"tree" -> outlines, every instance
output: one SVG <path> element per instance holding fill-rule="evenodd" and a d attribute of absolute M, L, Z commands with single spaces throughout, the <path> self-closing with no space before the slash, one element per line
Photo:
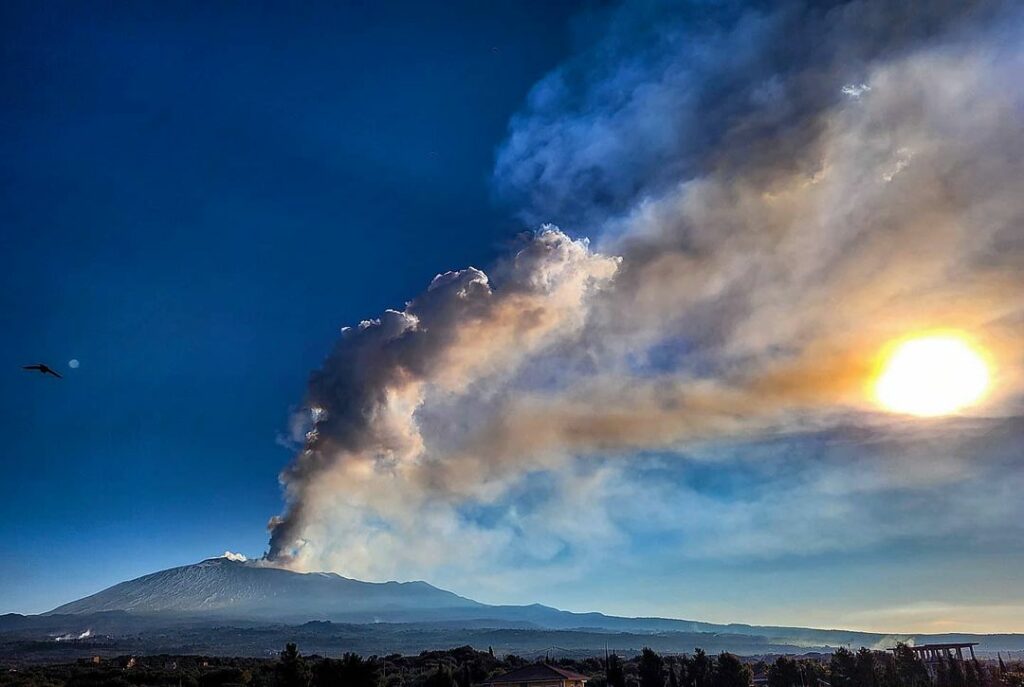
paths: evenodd
<path fill-rule="evenodd" d="M 676 674 L 676 669 L 672 666 L 668 666 L 668 687 L 679 687 L 679 685 Z"/>
<path fill-rule="evenodd" d="M 606 671 L 606 681 L 607 687 L 625 687 L 625 675 L 623 666 L 620 658 L 616 654 L 612 654 L 607 658 Z"/>
<path fill-rule="evenodd" d="M 713 687 L 750 687 L 752 678 L 752 672 L 750 668 L 733 654 L 722 652 L 717 658 L 712 681 Z"/>
<path fill-rule="evenodd" d="M 664 662 L 661 656 L 648 647 L 644 647 L 638 661 L 638 672 L 641 687 L 664 687 Z"/>
<path fill-rule="evenodd" d="M 834 687 L 854 687 L 856 670 L 856 659 L 853 653 L 848 649 L 844 647 L 839 647 L 831 656 L 829 664 L 829 668 L 830 684 Z"/>
<path fill-rule="evenodd" d="M 950 687 L 965 687 L 965 678 L 961 661 L 951 657 L 949 661 L 949 681 Z"/>
<path fill-rule="evenodd" d="M 242 669 L 230 668 L 219 668 L 201 673 L 198 679 L 199 687 L 224 687 L 228 685 L 234 686 L 244 684 L 251 680 L 251 675 L 247 676 Z"/>
<path fill-rule="evenodd" d="M 827 681 L 827 676 L 825 666 L 817 660 L 803 659 L 798 664 L 801 676 L 801 685 L 804 687 L 818 687 L 820 681 Z"/>
<path fill-rule="evenodd" d="M 379 669 L 376 661 L 362 658 L 359 654 L 351 653 L 345 653 L 341 659 L 325 659 L 318 664 L 314 671 L 314 684 L 318 687 L 378 687 L 379 677 Z"/>
<path fill-rule="evenodd" d="M 895 660 L 893 655 L 886 653 L 882 661 L 882 666 L 880 681 L 881 687 L 898 687 L 898 681 L 895 664 Z"/>
<path fill-rule="evenodd" d="M 931 687 L 931 681 L 926 668 L 923 663 L 907 645 L 901 642 L 896 645 L 893 651 L 893 660 L 895 687 Z"/>
<path fill-rule="evenodd" d="M 299 653 L 295 643 L 287 643 L 285 649 L 280 654 L 280 661 L 277 666 L 276 675 L 276 682 L 279 687 L 308 687 L 310 680 L 310 672 L 305 660 Z"/>
<path fill-rule="evenodd" d="M 678 679 L 679 687 L 692 687 L 692 678 L 690 674 L 692 670 L 691 659 L 685 655 L 679 658 L 679 672 Z"/>
<path fill-rule="evenodd" d="M 430 674 L 425 681 L 423 687 L 455 687 L 455 683 L 450 671 L 442 665 L 438 664 L 436 671 Z"/>
<path fill-rule="evenodd" d="M 796 661 L 789 657 L 781 656 L 769 667 L 767 676 L 768 682 L 768 687 L 801 687 L 801 683 L 799 667 Z"/>
<path fill-rule="evenodd" d="M 713 668 L 712 661 L 706 654 L 703 649 L 697 648 L 689 664 L 690 687 L 710 687 L 712 678 Z"/>
<path fill-rule="evenodd" d="M 976 659 L 971 659 L 966 661 L 964 667 L 964 680 L 966 687 L 982 687 L 982 673 L 979 665 Z"/>
<path fill-rule="evenodd" d="M 877 668 L 874 651 L 863 647 L 856 653 L 855 662 L 854 681 L 855 687 L 879 687 L 878 683 Z"/>

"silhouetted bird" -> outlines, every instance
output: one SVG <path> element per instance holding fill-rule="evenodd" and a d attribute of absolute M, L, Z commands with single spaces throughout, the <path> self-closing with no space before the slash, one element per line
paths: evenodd
<path fill-rule="evenodd" d="M 31 370 L 38 371 L 44 375 L 49 374 L 54 376 L 58 378 L 62 378 L 62 375 L 61 375 L 46 365 L 41 363 L 34 365 L 23 366 L 23 369 L 27 370 Z"/>

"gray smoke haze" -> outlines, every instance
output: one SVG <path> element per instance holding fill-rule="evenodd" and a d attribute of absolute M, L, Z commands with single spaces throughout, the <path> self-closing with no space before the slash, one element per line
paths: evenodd
<path fill-rule="evenodd" d="M 520 574 L 543 580 L 583 575 L 642 524 L 680 534 L 691 556 L 783 555 L 796 543 L 812 552 L 839 545 L 822 533 L 844 522 L 869 523 L 841 545 L 866 546 L 898 538 L 926 536 L 935 513 L 922 506 L 922 494 L 947 497 L 942 516 L 951 533 L 967 526 L 1001 528 L 1003 536 L 1024 542 L 1024 511 L 1019 499 L 1024 379 L 1024 173 L 1024 20 L 1011 6 L 994 3 L 790 2 L 768 10 L 629 3 L 592 18 L 578 56 L 537 84 L 498 155 L 494 187 L 529 223 L 556 222 L 531 236 L 489 276 L 474 268 L 442 275 L 404 308 L 347 330 L 308 386 L 305 448 L 282 474 L 288 510 L 271 522 L 270 562 L 302 569 L 330 569 L 368 579 L 425 576 L 455 584 L 497 587 L 511 583 L 501 565 L 513 559 Z M 885 345 L 910 333 L 934 330 L 965 331 L 991 354 L 998 374 L 994 393 L 968 417 L 922 421 L 881 414 L 866 390 Z M 761 481 L 756 499 L 731 505 L 694 491 L 641 489 L 628 473 L 631 457 L 654 454 L 658 465 L 737 464 Z M 952 491 L 952 484 L 1009 474 L 987 491 Z"/>

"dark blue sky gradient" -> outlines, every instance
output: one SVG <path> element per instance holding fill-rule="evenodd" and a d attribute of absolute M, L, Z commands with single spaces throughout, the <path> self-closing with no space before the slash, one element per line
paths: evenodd
<path fill-rule="evenodd" d="M 266 544 L 265 520 L 281 508 L 276 473 L 291 457 L 274 439 L 286 431 L 289 408 L 302 399 L 306 376 L 330 347 L 339 327 L 402 304 L 441 270 L 488 263 L 520 226 L 512 210 L 492 204 L 488 178 L 508 121 L 534 82 L 567 55 L 574 3 L 518 2 L 301 4 L 274 9 L 257 4 L 93 4 L 24 2 L 0 5 L 0 308 L 5 336 L 0 337 L 0 427 L 4 478 L 0 491 L 0 611 L 40 611 L 123 578 L 233 549 L 258 555 Z M 65 374 L 64 381 L 36 377 L 18 367 L 43 360 Z"/>

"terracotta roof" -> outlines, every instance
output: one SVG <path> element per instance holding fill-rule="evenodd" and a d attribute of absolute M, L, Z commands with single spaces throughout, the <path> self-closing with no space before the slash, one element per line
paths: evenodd
<path fill-rule="evenodd" d="M 489 684 L 522 683 L 555 680 L 588 680 L 587 676 L 562 668 L 546 664 L 532 664 L 495 677 L 488 681 Z"/>

